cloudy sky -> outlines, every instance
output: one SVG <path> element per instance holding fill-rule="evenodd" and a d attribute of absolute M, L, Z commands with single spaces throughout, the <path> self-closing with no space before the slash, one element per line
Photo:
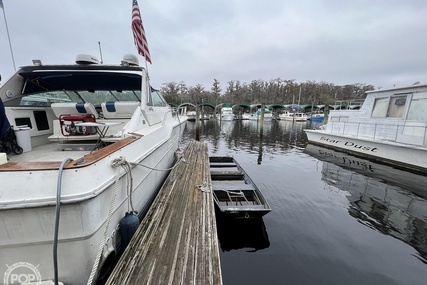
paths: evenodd
<path fill-rule="evenodd" d="M 209 91 L 215 78 L 219 80 L 224 91 L 228 81 L 235 80 L 249 83 L 253 80 L 293 79 L 297 82 L 314 81 L 324 81 L 339 85 L 361 83 L 383 88 L 410 85 L 417 81 L 427 84 L 427 0 L 355 0 L 351 1 L 335 0 L 145 0 L 138 0 L 153 64 L 148 66 L 152 85 L 156 87 L 169 82 L 185 82 L 189 87 L 200 83 Z M 58 64 L 73 63 L 77 54 L 91 54 L 100 58 L 98 42 L 100 40 L 104 63 L 119 63 L 126 52 L 136 54 L 131 27 L 131 0 L 3 0 L 16 66 L 31 65 L 33 59 L 39 59 L 45 64 Z M 0 13 L 0 72 L 3 84 L 14 72 L 3 13 Z"/>

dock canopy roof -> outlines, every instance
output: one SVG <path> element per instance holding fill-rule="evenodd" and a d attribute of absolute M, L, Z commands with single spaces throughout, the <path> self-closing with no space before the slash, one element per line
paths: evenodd
<path fill-rule="evenodd" d="M 270 104 L 265 106 L 271 109 L 277 109 L 284 108 L 284 105 L 282 104 Z"/>
<path fill-rule="evenodd" d="M 250 105 L 242 103 L 238 103 L 238 104 L 233 105 L 233 108 L 241 107 L 246 109 L 250 109 Z"/>
<path fill-rule="evenodd" d="M 317 106 L 313 104 L 306 104 L 299 106 L 303 109 L 311 109 L 313 105 L 313 109 L 317 109 Z"/>

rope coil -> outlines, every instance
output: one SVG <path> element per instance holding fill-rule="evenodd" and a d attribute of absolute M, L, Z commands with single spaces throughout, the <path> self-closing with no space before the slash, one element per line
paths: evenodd
<path fill-rule="evenodd" d="M 209 186 L 209 184 L 205 181 L 201 184 L 196 186 L 200 189 L 198 190 L 201 190 L 203 192 L 209 193 L 211 192 Z"/>

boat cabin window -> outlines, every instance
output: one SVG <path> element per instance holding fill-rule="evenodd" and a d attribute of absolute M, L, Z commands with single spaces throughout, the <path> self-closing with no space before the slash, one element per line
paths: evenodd
<path fill-rule="evenodd" d="M 335 122 L 348 122 L 349 117 L 347 116 L 332 116 L 330 119 L 330 121 Z"/>
<path fill-rule="evenodd" d="M 407 96 L 405 95 L 403 96 L 393 96 L 390 98 L 390 102 L 387 114 L 387 117 L 402 118 L 403 118 L 404 113 L 407 100 Z"/>
<path fill-rule="evenodd" d="M 427 94 L 426 92 L 424 93 L 417 93 L 413 94 L 410 104 L 408 112 L 407 120 L 427 121 Z"/>
<path fill-rule="evenodd" d="M 388 98 L 379 98 L 375 99 L 374 107 L 372 113 L 371 117 L 382 118 L 386 117 L 388 105 Z"/>
<path fill-rule="evenodd" d="M 403 118 L 404 113 L 407 100 L 407 95 L 401 95 L 397 96 L 392 96 L 389 98 L 377 98 L 375 101 L 371 117 L 380 118 L 387 118 L 385 117 L 394 118 Z"/>

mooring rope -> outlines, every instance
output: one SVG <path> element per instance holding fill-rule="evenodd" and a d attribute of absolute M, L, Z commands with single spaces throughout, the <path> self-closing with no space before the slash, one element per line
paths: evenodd
<path fill-rule="evenodd" d="M 121 166 L 124 170 L 127 178 L 127 194 L 129 198 L 128 203 L 128 211 L 132 208 L 132 212 L 136 212 L 133 205 L 132 191 L 133 189 L 133 178 L 131 170 L 131 163 L 128 162 L 124 157 L 120 156 L 112 161 L 111 163 L 112 167 L 117 167 Z M 118 180 L 116 180 L 116 183 L 118 183 Z"/>
<path fill-rule="evenodd" d="M 210 192 L 210 188 L 208 183 L 209 182 L 205 181 L 201 184 L 196 186 L 200 189 L 198 190 L 201 190 L 202 192 L 206 192 L 209 193 Z"/>

